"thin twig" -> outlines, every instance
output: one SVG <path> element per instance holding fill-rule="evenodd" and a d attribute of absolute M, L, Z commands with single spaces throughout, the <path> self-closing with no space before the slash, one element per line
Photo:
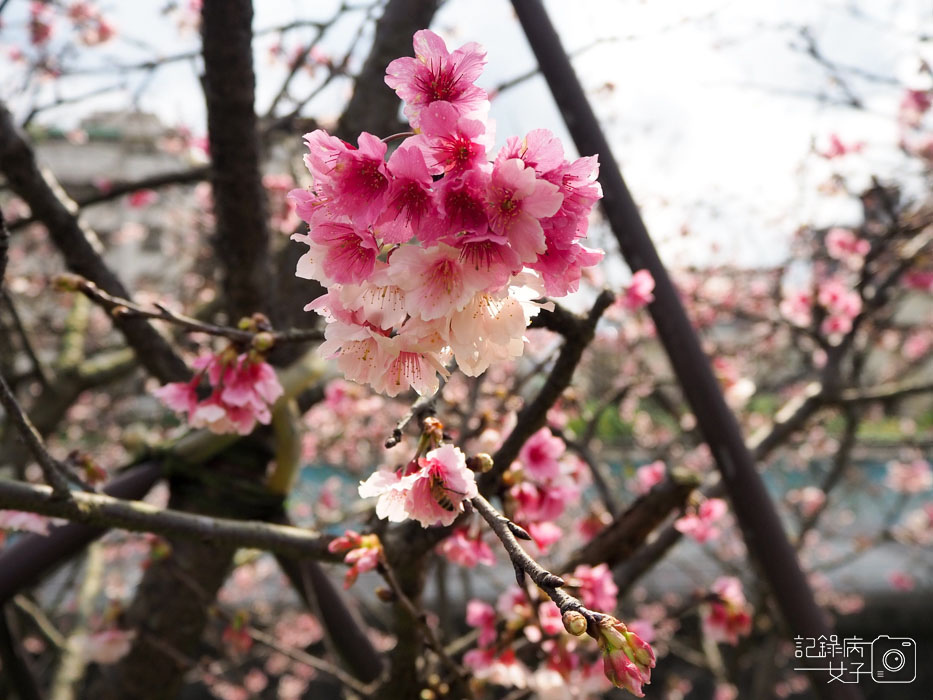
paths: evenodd
<path fill-rule="evenodd" d="M 16 428 L 42 470 L 45 480 L 51 487 L 53 501 L 68 501 L 71 497 L 71 491 L 69 487 L 64 466 L 50 455 L 46 449 L 41 437 L 29 418 L 20 406 L 4 377 L 0 374 L 0 402 L 4 406 L 8 418 Z"/>
<path fill-rule="evenodd" d="M 163 321 L 180 326 L 192 332 L 198 332 L 210 335 L 226 337 L 233 341 L 248 344 L 262 331 L 252 331 L 206 323 L 185 315 L 177 313 L 160 304 L 155 304 L 155 309 L 150 309 L 129 300 L 112 295 L 102 290 L 93 283 L 76 275 L 63 275 L 58 278 L 65 287 L 75 289 L 108 311 L 113 317 L 137 317 Z M 323 333 L 316 329 L 293 329 L 285 331 L 265 331 L 275 343 L 302 342 L 323 340 Z"/>
<path fill-rule="evenodd" d="M 465 669 L 449 656 L 443 644 L 438 638 L 435 631 L 427 622 L 426 616 L 404 592 L 391 566 L 383 553 L 380 557 L 378 570 L 390 587 L 396 599 L 404 608 L 421 629 L 428 645 L 434 652 L 445 666 L 453 672 L 455 676 L 461 680 L 464 689 L 469 693 L 469 676 Z"/>
<path fill-rule="evenodd" d="M 435 413 L 435 405 L 437 396 L 439 395 L 440 389 L 430 396 L 423 396 L 419 397 L 394 428 L 390 437 L 385 441 L 384 446 L 388 449 L 397 445 L 402 440 L 404 428 L 416 417 L 419 423 L 423 421 L 425 417 Z"/>
<path fill-rule="evenodd" d="M 560 577 L 546 570 L 526 553 L 517 540 L 509 524 L 511 521 L 500 513 L 482 496 L 479 495 L 471 499 L 472 505 L 488 523 L 503 545 L 514 567 L 519 585 L 524 588 L 524 579 L 526 575 L 539 586 L 558 607 L 562 614 L 571 611 L 579 612 L 587 620 L 588 632 L 594 636 L 599 622 L 609 616 L 599 612 L 590 610 L 577 599 L 563 591 L 561 587 L 565 585 L 565 581 Z"/>

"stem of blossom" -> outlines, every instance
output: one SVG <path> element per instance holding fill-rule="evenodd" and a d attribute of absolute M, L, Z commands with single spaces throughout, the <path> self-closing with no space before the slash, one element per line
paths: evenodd
<path fill-rule="evenodd" d="M 579 600 L 560 589 L 566 584 L 564 580 L 545 569 L 527 554 L 515 538 L 509 525 L 509 520 L 495 509 L 483 496 L 479 495 L 471 499 L 472 505 L 488 523 L 503 545 L 516 571 L 519 584 L 523 585 L 522 576 L 527 575 L 555 603 L 562 614 L 572 610 L 581 613 L 587 621 L 587 631 L 594 639 L 598 637 L 597 625 L 607 615 L 587 609 Z"/>
<path fill-rule="evenodd" d="M 412 405 L 410 409 L 399 421 L 393 430 L 392 435 L 384 442 L 387 450 L 397 445 L 402 440 L 404 428 L 416 417 L 420 425 L 423 421 L 426 416 L 434 415 L 436 400 L 440 392 L 440 386 L 438 391 L 429 396 L 421 396 Z"/>

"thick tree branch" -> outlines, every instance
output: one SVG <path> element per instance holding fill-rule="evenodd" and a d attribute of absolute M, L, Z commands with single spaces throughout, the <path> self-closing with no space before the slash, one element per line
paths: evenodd
<path fill-rule="evenodd" d="M 581 156 L 598 154 L 601 163 L 600 178 L 604 193 L 602 204 L 621 251 L 632 270 L 648 269 L 655 280 L 654 301 L 649 307 L 657 332 L 705 439 L 718 466 L 747 545 L 769 585 L 792 635 L 814 638 L 832 633 L 827 617 L 817 605 L 783 526 L 746 446 L 734 414 L 730 410 L 673 285 L 649 235 L 592 108 L 540 0 L 513 0 L 513 5 L 543 73 Z M 859 694 L 853 687 L 828 684 L 828 673 L 812 672 L 814 690 L 826 698 L 856 698 Z"/>
<path fill-rule="evenodd" d="M 4 603 L 21 590 L 36 583 L 43 573 L 80 551 L 87 543 L 106 533 L 106 528 L 73 523 L 52 530 L 48 536 L 28 535 L 20 538 L 0 552 L 0 603 Z M 162 466 L 154 461 L 134 466 L 108 483 L 104 490 L 107 495 L 122 499 L 141 499 L 162 475 Z"/>
<path fill-rule="evenodd" d="M 221 283 L 229 317 L 234 320 L 260 311 L 268 313 L 274 306 L 271 300 L 271 270 L 265 194 L 261 180 L 260 145 L 257 119 L 254 109 L 255 78 L 252 61 L 252 28 L 253 11 L 251 0 L 205 0 L 202 9 L 202 31 L 204 70 L 203 85 L 206 102 L 216 229 L 216 250 L 221 266 Z"/>
<path fill-rule="evenodd" d="M 104 261 L 100 253 L 100 245 L 93 233 L 82 228 L 69 206 L 61 199 L 53 180 L 39 170 L 33 151 L 15 125 L 11 114 L 4 105 L 0 105 L 0 171 L 5 175 L 12 190 L 28 204 L 34 216 L 46 226 L 53 241 L 62 254 L 69 269 L 85 277 L 107 292 L 122 297 L 130 297 L 126 288 Z M 184 380 L 189 374 L 188 369 L 166 340 L 145 319 L 117 319 L 116 324 L 147 369 L 163 382 Z"/>
<path fill-rule="evenodd" d="M 228 518 L 212 517 L 156 507 L 140 501 L 130 501 L 95 493 L 74 492 L 70 500 L 57 499 L 49 487 L 32 485 L 0 478 L 0 508 L 29 511 L 94 526 L 185 537 L 208 541 L 222 546 L 256 548 L 293 556 L 339 561 L 339 558 L 326 551 L 329 539 L 315 532 L 299 528 L 258 521 L 241 521 Z"/>

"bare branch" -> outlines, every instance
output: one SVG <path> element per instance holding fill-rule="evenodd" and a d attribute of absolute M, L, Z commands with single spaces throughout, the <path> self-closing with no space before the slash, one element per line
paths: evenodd
<path fill-rule="evenodd" d="M 71 275 L 57 278 L 65 288 L 74 288 L 110 312 L 113 317 L 138 317 L 169 322 L 190 331 L 225 337 L 240 343 L 249 344 L 261 333 L 266 333 L 274 343 L 319 341 L 323 339 L 323 333 L 316 329 L 294 329 L 286 331 L 262 330 L 254 331 L 206 323 L 171 310 L 160 304 L 154 309 L 148 309 L 131 301 L 108 294 L 86 279 Z"/>
<path fill-rule="evenodd" d="M 39 170 L 34 153 L 13 121 L 12 115 L 4 105 L 0 105 L 0 168 L 13 191 L 28 204 L 34 216 L 46 226 L 52 239 L 62 254 L 70 270 L 87 278 L 109 293 L 124 297 L 129 297 L 127 290 L 116 275 L 105 263 L 100 253 L 100 245 L 93 233 L 81 227 L 72 211 L 73 203 L 65 203 L 50 176 L 44 174 Z M 150 325 L 142 319 L 118 319 L 117 324 L 145 367 L 163 382 L 183 380 L 189 375 L 188 369 L 166 340 Z"/>
<path fill-rule="evenodd" d="M 208 133 L 212 165 L 211 173 L 216 219 L 215 247 L 221 266 L 221 282 L 229 316 L 234 319 L 274 308 L 271 298 L 271 269 L 265 195 L 261 180 L 260 147 L 257 119 L 254 109 L 255 78 L 252 61 L 252 30 L 253 9 L 251 0 L 205 0 L 202 9 L 202 33 L 204 68 L 203 86 L 207 107 Z"/>
<path fill-rule="evenodd" d="M 329 538 L 311 530 L 257 521 L 244 521 L 227 518 L 212 517 L 156 507 L 140 501 L 127 501 L 102 494 L 74 492 L 69 500 L 58 499 L 49 487 L 31 485 L 0 478 L 0 508 L 29 511 L 85 524 L 207 540 L 219 545 L 237 547 L 250 547 L 295 556 L 336 561 L 340 558 L 327 552 Z"/>
<path fill-rule="evenodd" d="M 0 402 L 4 407 L 8 418 L 17 430 L 42 470 L 45 480 L 51 487 L 53 499 L 64 501 L 70 500 L 71 494 L 64 466 L 48 453 L 37 430 L 20 406 L 15 396 L 4 378 L 0 374 Z"/>

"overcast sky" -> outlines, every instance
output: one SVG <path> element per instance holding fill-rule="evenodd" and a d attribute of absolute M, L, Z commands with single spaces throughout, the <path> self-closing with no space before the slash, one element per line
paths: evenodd
<path fill-rule="evenodd" d="M 933 64 L 933 43 L 912 40 L 919 33 L 933 34 L 933 0 L 757 0 L 753 2 L 717 0 L 575 0 L 546 3 L 568 51 L 588 46 L 598 39 L 607 40 L 574 59 L 651 231 L 667 261 L 773 263 L 785 255 L 787 235 L 804 222 L 824 224 L 857 220 L 857 209 L 843 199 L 816 195 L 816 186 L 836 170 L 848 175 L 857 188 L 873 173 L 883 178 L 903 174 L 909 166 L 897 155 L 894 117 L 901 90 L 888 81 L 924 87 L 916 67 L 923 56 Z M 472 40 L 487 46 L 489 63 L 480 84 L 488 89 L 533 67 L 534 61 L 509 4 L 503 0 L 448 0 L 433 25 L 454 46 Z M 99 66 L 148 58 L 152 52 L 133 44 L 143 41 L 168 55 L 198 47 L 195 31 L 179 34 L 176 18 L 162 14 L 163 0 L 109 4 L 121 38 L 93 51 L 87 60 Z M 159 70 L 141 94 L 140 107 L 160 115 L 169 124 L 187 124 L 203 132 L 204 107 L 196 80 L 197 61 L 179 63 Z M 535 78 L 501 94 L 492 102 L 498 140 L 542 126 L 566 134 L 542 79 Z M 327 17 L 335 3 L 265 0 L 256 3 L 256 30 L 277 25 L 298 17 Z M 844 106 L 846 95 L 827 70 L 806 54 L 798 30 L 806 25 L 823 54 L 834 62 L 881 77 L 867 80 L 845 71 L 846 81 L 865 104 L 861 111 Z M 258 109 L 266 107 L 283 73 L 267 61 L 272 36 L 257 37 Z M 126 105 L 128 92 L 115 92 L 89 102 L 79 110 L 65 107 L 45 115 L 44 121 L 70 127 L 90 110 Z M 812 154 L 812 143 L 822 148 L 831 134 L 867 144 L 862 155 L 828 162 Z M 6 49 L 19 38 L 28 2 L 12 0 L 4 13 L 0 43 Z M 0 62 L 0 94 L 16 106 L 20 83 L 4 52 Z M 339 83 L 312 105 L 315 116 L 336 114 L 349 86 Z M 351 17 L 335 30 L 323 48 L 339 56 L 354 33 L 358 18 Z M 72 95 L 114 78 L 96 75 L 64 84 L 61 90 Z M 680 235 L 685 226 L 696 234 L 686 239 Z M 42 97 L 52 98 L 51 87 L 45 86 Z M 365 40 L 356 63 L 365 55 Z"/>

